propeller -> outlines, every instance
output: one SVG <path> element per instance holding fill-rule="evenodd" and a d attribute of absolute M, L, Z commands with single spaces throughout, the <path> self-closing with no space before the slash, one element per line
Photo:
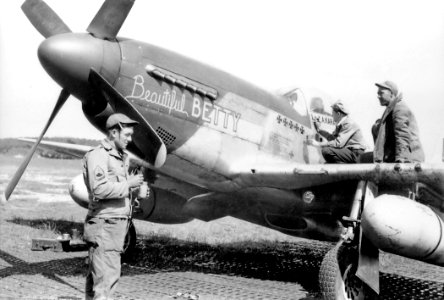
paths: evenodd
<path fill-rule="evenodd" d="M 21 7 L 23 11 L 29 20 L 38 31 L 46 38 L 54 35 L 72 32 L 69 28 L 62 20 L 46 3 L 41 0 L 26 0 Z"/>
<path fill-rule="evenodd" d="M 111 40 L 115 38 L 128 15 L 133 5 L 135 0 L 106 0 L 101 7 L 89 25 L 87 31 L 97 38 Z M 59 34 L 72 32 L 69 28 L 55 12 L 42 0 L 26 0 L 21 7 L 26 16 L 36 29 L 46 38 Z"/>
<path fill-rule="evenodd" d="M 6 202 L 15 188 L 17 184 L 24 172 L 30 161 L 38 146 L 44 135 L 54 119 L 57 114 L 70 95 L 70 94 L 66 89 L 62 89 L 62 90 L 52 112 L 47 122 L 38 139 L 33 146 L 20 166 L 7 186 L 2 199 L 2 202 Z"/>
<path fill-rule="evenodd" d="M 114 39 L 117 35 L 122 25 L 129 13 L 134 3 L 134 0 L 106 0 L 101 7 L 91 22 L 87 29 L 87 31 L 97 38 L 110 40 Z"/>
<path fill-rule="evenodd" d="M 101 7 L 86 30 L 97 38 L 110 40 L 115 38 L 134 4 L 134 0 L 106 0 Z M 33 25 L 45 38 L 49 38 L 55 35 L 72 32 L 69 28 L 55 12 L 42 0 L 27 0 L 21 5 L 22 10 Z M 70 86 L 63 86 L 62 90 L 49 119 L 46 124 L 39 137 L 9 183 L 4 193 L 0 199 L 0 203 L 4 204 L 9 198 L 19 181 L 30 161 L 44 135 L 59 111 L 70 95 Z M 162 165 L 165 159 L 166 153 L 165 145 L 151 128 L 148 135 L 153 134 L 158 138 L 154 148 L 154 155 L 155 165 Z M 106 90 L 119 94 L 99 74 L 95 74 L 101 79 L 102 84 L 109 85 Z M 47 46 L 42 51 L 64 51 L 56 47 L 55 50 Z M 68 53 L 60 52 L 58 55 L 62 57 Z M 145 120 L 144 125 L 149 127 Z M 49 56 L 55 56 L 51 52 Z M 130 108 L 133 107 L 128 103 Z M 54 46 L 54 41 L 51 45 Z M 51 61 L 54 62 L 54 57 Z"/>

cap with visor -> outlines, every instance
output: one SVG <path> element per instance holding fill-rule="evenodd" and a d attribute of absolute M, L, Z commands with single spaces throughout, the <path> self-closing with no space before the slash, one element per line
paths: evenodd
<path fill-rule="evenodd" d="M 131 119 L 127 116 L 121 113 L 115 113 L 108 117 L 107 121 L 106 122 L 106 129 L 109 129 L 119 124 L 122 125 L 136 125 L 140 123 L 136 121 Z"/>

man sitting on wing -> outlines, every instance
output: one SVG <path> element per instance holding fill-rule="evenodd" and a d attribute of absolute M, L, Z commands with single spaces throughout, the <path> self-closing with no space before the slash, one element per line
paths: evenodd
<path fill-rule="evenodd" d="M 341 100 L 337 100 L 332 106 L 333 114 L 333 119 L 336 125 L 335 130 L 331 133 L 319 129 L 319 125 L 315 122 L 315 128 L 318 133 L 326 139 L 319 142 L 313 139 L 308 141 L 309 144 L 322 147 L 322 155 L 327 163 L 357 163 L 359 155 L 363 153 L 366 148 L 364 139 L 360 128 L 349 116 L 349 111 L 345 107 Z"/>

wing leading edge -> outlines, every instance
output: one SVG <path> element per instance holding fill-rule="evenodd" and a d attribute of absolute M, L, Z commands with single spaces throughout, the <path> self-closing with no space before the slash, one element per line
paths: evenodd
<path fill-rule="evenodd" d="M 236 176 L 232 179 L 238 188 L 257 187 L 265 187 L 283 189 L 297 189 L 350 180 L 362 180 L 371 181 L 377 183 L 392 184 L 398 186 L 406 186 L 418 182 L 425 184 L 437 192 L 444 197 L 444 164 L 411 163 L 407 164 L 392 163 L 370 164 L 287 164 L 275 163 L 271 164 L 258 165 L 249 168 L 244 166 L 232 171 Z M 79 158 L 83 157 L 85 153 L 91 149 L 91 146 L 82 145 L 58 142 L 42 141 L 40 147 L 56 151 L 61 153 L 70 155 L 75 158 Z M 130 153 L 130 159 L 132 164 L 152 169 L 155 167 L 132 153 Z M 29 143 L 35 143 L 34 139 L 21 138 L 20 140 Z"/>
<path fill-rule="evenodd" d="M 39 145 L 40 148 L 48 149 L 67 155 L 69 155 L 74 158 L 81 158 L 92 148 L 91 146 L 75 144 L 59 142 L 46 141 L 42 141 Z M 141 166 L 147 168 L 153 169 L 155 167 L 131 152 L 130 151 L 129 154 L 130 164 L 136 166 Z M 22 138 L 17 139 L 27 143 L 34 143 L 36 139 Z"/>
<path fill-rule="evenodd" d="M 377 183 L 392 184 L 398 186 L 406 186 L 418 182 L 425 184 L 440 194 L 444 196 L 444 164 L 432 164 L 420 163 L 398 164 L 382 163 L 380 164 L 313 164 L 309 165 L 303 164 L 283 164 L 259 165 L 252 168 L 247 168 L 235 171 L 238 175 L 235 179 L 236 183 L 242 187 L 270 187 L 284 189 L 296 189 L 349 180 L 362 180 L 371 181 Z"/>

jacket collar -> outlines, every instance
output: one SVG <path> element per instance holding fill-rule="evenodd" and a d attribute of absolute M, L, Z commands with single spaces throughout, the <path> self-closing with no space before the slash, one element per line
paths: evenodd
<path fill-rule="evenodd" d="M 110 141 L 107 138 L 103 140 L 102 139 L 101 143 L 104 148 L 109 152 L 109 154 L 114 156 L 120 159 L 126 158 L 127 154 L 125 151 L 121 153 L 114 147 L 112 145 Z"/>
<path fill-rule="evenodd" d="M 389 104 L 383 114 L 382 119 L 381 117 L 381 122 L 385 121 L 385 120 L 387 117 L 393 110 L 397 103 L 401 101 L 403 99 L 399 97 L 397 97 Z"/>
<path fill-rule="evenodd" d="M 337 126 L 339 126 L 343 124 L 348 119 L 348 115 L 345 115 L 337 124 Z"/>

